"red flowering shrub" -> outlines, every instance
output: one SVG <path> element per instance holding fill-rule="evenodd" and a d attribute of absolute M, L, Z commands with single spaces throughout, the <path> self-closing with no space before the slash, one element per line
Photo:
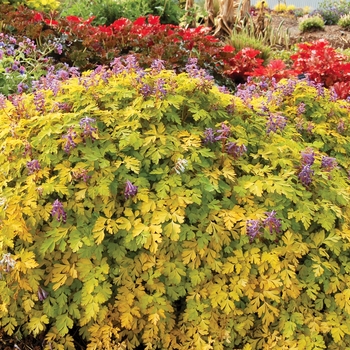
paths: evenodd
<path fill-rule="evenodd" d="M 294 61 L 293 68 L 301 73 L 307 74 L 310 79 L 318 83 L 323 83 L 325 87 L 330 87 L 338 82 L 342 82 L 346 83 L 350 82 L 350 62 L 348 62 L 346 56 L 339 53 L 333 48 L 329 44 L 326 40 L 320 39 L 322 40 L 315 41 L 311 43 L 304 43 L 298 44 L 299 51 L 290 57 Z"/>
<path fill-rule="evenodd" d="M 287 68 L 285 64 L 282 60 L 272 60 L 265 66 L 260 66 L 255 69 L 251 72 L 246 73 L 250 76 L 261 77 L 263 77 L 262 76 L 270 79 L 274 78 L 277 82 L 278 81 L 283 78 L 287 78 L 296 75 L 296 72 Z"/>
<path fill-rule="evenodd" d="M 250 48 L 245 48 L 240 51 L 232 58 L 228 60 L 229 68 L 225 72 L 225 74 L 233 79 L 237 83 L 242 83 L 246 81 L 246 78 L 249 72 L 253 71 L 253 70 L 262 67 L 263 59 L 257 57 L 260 53 L 260 51 Z"/>

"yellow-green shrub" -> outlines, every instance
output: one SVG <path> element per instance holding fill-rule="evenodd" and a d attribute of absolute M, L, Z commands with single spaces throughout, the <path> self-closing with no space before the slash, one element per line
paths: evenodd
<path fill-rule="evenodd" d="M 61 3 L 57 0 L 26 0 L 25 3 L 28 7 L 32 8 L 39 11 L 51 11 L 56 9 L 59 8 L 60 4 Z"/>
<path fill-rule="evenodd" d="M 268 6 L 268 2 L 263 0 L 260 1 L 259 1 L 255 4 L 255 8 L 260 9 L 263 7 L 266 8 L 270 7 Z"/>
<path fill-rule="evenodd" d="M 112 71 L 102 67 L 60 84 L 43 80 L 43 88 L 31 94 L 14 97 L 12 102 L 0 97 L 0 190 L 0 260 L 2 278 L 0 282 L 0 325 L 6 333 L 38 334 L 45 331 L 46 349 L 74 349 L 72 327 L 87 340 L 87 349 L 133 349 L 141 343 L 148 349 L 309 349 L 344 349 L 350 345 L 349 306 L 350 235 L 349 224 L 349 182 L 348 178 L 350 142 L 348 102 L 336 100 L 328 91 L 304 81 L 261 82 L 256 84 L 251 81 L 233 96 L 218 88 L 192 62 L 180 76 L 164 69 L 158 60 L 149 71 L 140 70 L 132 57 L 112 62 Z M 310 168 L 311 182 L 306 183 L 303 174 L 306 153 L 315 155 Z M 258 231 L 251 232 L 254 221 L 258 224 Z M 333 167 L 324 167 L 324 156 Z"/>
<path fill-rule="evenodd" d="M 273 9 L 274 11 L 279 12 L 286 12 L 287 10 L 287 5 L 284 3 L 280 3 L 276 5 L 275 5 Z"/>

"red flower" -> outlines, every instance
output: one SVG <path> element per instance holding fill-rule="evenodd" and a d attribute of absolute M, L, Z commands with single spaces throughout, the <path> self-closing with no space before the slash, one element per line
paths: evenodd
<path fill-rule="evenodd" d="M 278 60 L 272 60 L 265 68 L 264 66 L 260 66 L 256 68 L 251 72 L 247 72 L 247 75 L 254 76 L 262 76 L 270 78 L 274 78 L 278 81 L 283 78 L 286 78 L 292 75 L 296 75 L 296 72 L 292 70 L 287 70 L 285 64 L 282 60 L 276 59 Z"/>
<path fill-rule="evenodd" d="M 159 25 L 160 23 L 160 17 L 158 16 L 149 15 L 147 19 L 148 20 L 148 24 L 153 25 Z"/>
<path fill-rule="evenodd" d="M 227 45 L 223 47 L 222 50 L 224 52 L 229 52 L 229 53 L 234 51 L 236 49 L 230 45 Z"/>
<path fill-rule="evenodd" d="M 80 17 L 74 16 L 67 16 L 66 18 L 69 22 L 80 23 L 82 22 L 82 19 Z"/>
<path fill-rule="evenodd" d="M 37 22 L 43 21 L 44 19 L 43 15 L 40 13 L 35 13 L 34 17 L 33 15 L 33 20 Z"/>
<path fill-rule="evenodd" d="M 54 26 L 58 25 L 58 21 L 50 19 L 45 19 L 44 21 L 47 25 Z"/>
<path fill-rule="evenodd" d="M 111 26 L 114 30 L 121 30 L 126 26 L 132 23 L 129 19 L 125 18 L 120 18 L 112 23 Z"/>
<path fill-rule="evenodd" d="M 91 23 L 96 17 L 97 16 L 93 16 L 89 17 L 86 21 L 85 19 L 84 24 L 89 25 L 87 24 L 91 24 Z"/>
<path fill-rule="evenodd" d="M 142 16 L 140 17 L 133 22 L 133 25 L 138 26 L 142 26 L 146 24 L 146 17 L 144 16 Z"/>

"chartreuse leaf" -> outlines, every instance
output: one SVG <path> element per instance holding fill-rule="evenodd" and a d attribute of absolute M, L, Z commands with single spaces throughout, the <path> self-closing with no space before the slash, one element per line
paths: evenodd
<path fill-rule="evenodd" d="M 66 335 L 73 326 L 73 320 L 67 315 L 69 314 L 61 314 L 63 315 L 58 315 L 55 321 L 55 324 L 60 335 L 64 336 L 65 335 Z"/>
<path fill-rule="evenodd" d="M 45 324 L 46 326 L 49 322 L 49 318 L 45 315 L 40 316 L 42 317 L 32 317 L 29 322 L 27 326 L 30 332 L 32 332 L 34 336 L 38 335 L 39 334 L 45 329 Z"/>

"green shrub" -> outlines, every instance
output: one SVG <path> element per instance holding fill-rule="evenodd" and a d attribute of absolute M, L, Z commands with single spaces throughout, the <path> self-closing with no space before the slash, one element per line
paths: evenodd
<path fill-rule="evenodd" d="M 338 25 L 342 27 L 343 29 L 348 30 L 350 29 L 350 14 L 345 15 L 341 16 L 341 17 L 338 22 Z"/>
<path fill-rule="evenodd" d="M 302 33 L 307 32 L 322 30 L 324 30 L 325 23 L 324 22 L 321 16 L 313 16 L 302 20 L 299 24 L 299 29 Z"/>
<path fill-rule="evenodd" d="M 241 32 L 239 33 L 233 33 L 231 37 L 228 41 L 228 43 L 234 47 L 236 52 L 238 52 L 243 49 L 249 47 L 260 51 L 259 57 L 263 59 L 264 61 L 268 61 L 271 55 L 271 49 L 269 46 L 264 44 L 263 41 L 245 32 Z"/>
<path fill-rule="evenodd" d="M 81 17 L 86 19 L 94 14 L 95 18 L 94 23 L 99 24 L 109 25 L 119 18 L 127 18 L 133 21 L 141 16 L 145 16 L 151 14 L 160 16 L 162 23 L 179 24 L 183 12 L 180 8 L 179 3 L 175 0 L 97 0 L 93 1 L 89 0 L 83 0 L 78 2 L 70 0 L 65 0 L 61 7 L 62 9 L 61 16 L 68 16 L 72 15 Z"/>
<path fill-rule="evenodd" d="M 44 334 L 47 348 L 73 349 L 73 331 L 87 339 L 88 349 L 134 349 L 141 343 L 148 349 L 281 349 L 292 348 L 305 349 L 311 344 L 314 349 L 344 349 L 350 345 L 349 307 L 350 225 L 349 197 L 350 135 L 346 101 L 337 101 L 329 91 L 303 81 L 286 80 L 270 85 L 267 81 L 241 86 L 235 97 L 218 89 L 192 61 L 182 75 L 162 70 L 162 63 L 157 61 L 146 71 L 139 69 L 133 57 L 114 60 L 110 71 L 102 67 L 58 85 L 45 84 L 49 89 L 15 97 L 10 101 L 0 98 L 0 192 L 0 241 L 2 278 L 0 282 L 1 327 L 7 334 Z"/>
<path fill-rule="evenodd" d="M 284 3 L 278 3 L 278 4 L 274 6 L 273 10 L 277 12 L 287 12 L 287 5 Z"/>

